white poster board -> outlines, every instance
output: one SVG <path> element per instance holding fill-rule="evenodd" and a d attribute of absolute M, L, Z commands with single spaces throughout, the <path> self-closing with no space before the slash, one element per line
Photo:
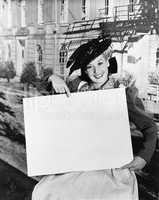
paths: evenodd
<path fill-rule="evenodd" d="M 61 173 L 65 172 L 87 170 L 96 170 L 112 168 L 118 168 L 125 164 L 129 163 L 133 158 L 129 124 L 128 117 L 125 89 L 122 88 L 118 89 L 114 89 L 95 91 L 76 93 L 72 93 L 70 98 L 65 95 L 66 94 L 26 98 L 23 100 L 24 110 L 25 135 L 26 139 L 27 161 L 28 175 L 32 176 Z"/>

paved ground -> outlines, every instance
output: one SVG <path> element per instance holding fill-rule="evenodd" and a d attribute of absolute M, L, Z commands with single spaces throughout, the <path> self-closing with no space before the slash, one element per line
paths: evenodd
<path fill-rule="evenodd" d="M 36 184 L 36 181 L 28 177 L 24 174 L 21 171 L 26 171 L 25 152 L 24 145 L 20 145 L 20 144 L 11 140 L 11 139 L 0 136 L 0 190 L 0 200 L 31 200 L 31 194 L 35 184 Z M 17 104 L 17 98 L 26 96 L 25 92 L 20 90 L 18 85 L 11 83 L 10 84 L 3 82 L 5 83 L 0 83 L 0 92 L 4 92 L 6 96 L 6 103 L 16 112 L 16 116 L 19 121 L 19 123 L 23 123 L 22 113 L 21 106 L 18 102 Z M 10 165 L 6 163 L 10 163 L 12 165 Z M 14 166 L 18 167 L 16 168 L 12 167 Z M 18 169 L 22 169 L 20 172 Z"/>
<path fill-rule="evenodd" d="M 21 172 L 15 168 L 14 168 L 6 163 L 4 161 L 0 160 L 0 200 L 31 200 L 31 195 L 34 187 L 37 182 L 34 180 L 28 177 Z M 143 194 L 141 194 L 140 200 L 148 200 L 152 199 L 148 197 Z M 156 199 L 155 197 L 154 200 Z"/>
<path fill-rule="evenodd" d="M 35 184 L 36 184 L 36 181 L 28 177 L 21 172 L 4 162 L 5 161 L 0 160 L 0 200 L 31 200 L 31 194 Z"/>

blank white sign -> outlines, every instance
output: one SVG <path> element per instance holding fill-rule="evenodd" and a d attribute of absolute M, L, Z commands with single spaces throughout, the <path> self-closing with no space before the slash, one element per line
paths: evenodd
<path fill-rule="evenodd" d="M 97 170 L 113 168 L 119 168 L 125 164 L 129 163 L 133 158 L 130 131 L 128 117 L 125 89 L 122 88 L 118 89 L 114 89 L 95 91 L 76 93 L 72 93 L 70 98 L 65 95 L 56 95 L 26 98 L 23 101 L 24 111 L 25 133 L 26 139 L 27 161 L 28 175 L 32 176 L 52 174 L 74 171 Z"/>

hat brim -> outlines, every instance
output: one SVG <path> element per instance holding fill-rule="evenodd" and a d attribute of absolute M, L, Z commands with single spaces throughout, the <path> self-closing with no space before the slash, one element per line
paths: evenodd
<path fill-rule="evenodd" d="M 70 70 L 69 75 L 71 75 L 73 71 L 77 70 L 78 69 L 85 70 L 87 65 L 93 60 L 100 55 L 105 51 L 106 51 L 111 44 L 111 40 L 109 39 L 104 39 L 106 38 L 100 39 L 102 38 L 97 38 L 92 40 L 87 43 L 83 44 L 75 50 L 75 51 L 70 57 L 68 61 L 66 66 L 67 68 L 70 67 Z"/>

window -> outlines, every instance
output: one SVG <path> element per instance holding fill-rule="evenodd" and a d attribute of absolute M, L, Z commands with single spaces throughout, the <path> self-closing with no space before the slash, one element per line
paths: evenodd
<path fill-rule="evenodd" d="M 61 0 L 60 14 L 60 22 L 63 23 L 67 23 L 68 17 L 68 0 Z"/>
<path fill-rule="evenodd" d="M 141 60 L 143 58 L 141 56 L 137 57 L 136 57 L 132 55 L 128 55 L 127 58 L 127 62 L 133 64 L 135 64 Z"/>
<path fill-rule="evenodd" d="M 81 13 L 81 19 L 84 20 L 89 20 L 90 16 L 90 1 L 92 0 L 81 0 L 81 4 L 82 8 L 81 6 L 81 11 L 82 15 Z"/>
<path fill-rule="evenodd" d="M 43 57 L 43 52 L 42 48 L 40 44 L 35 45 L 37 46 L 38 60 L 38 62 L 42 63 Z"/>
<path fill-rule="evenodd" d="M 130 55 L 128 55 L 127 58 L 127 63 L 135 64 L 136 62 L 136 58 L 134 56 Z"/>
<path fill-rule="evenodd" d="M 97 13 L 97 17 L 104 17 L 108 15 L 109 13 L 109 0 L 101 0 L 98 4 L 97 6 L 96 4 Z"/>
<path fill-rule="evenodd" d="M 105 0 L 105 15 L 108 15 L 109 9 L 109 0 Z"/>
<path fill-rule="evenodd" d="M 43 22 L 43 10 L 44 0 L 38 0 L 38 24 L 42 24 Z"/>
<path fill-rule="evenodd" d="M 60 54 L 59 59 L 60 64 L 66 64 L 67 56 L 67 49 L 65 44 L 63 44 L 60 50 Z"/>
<path fill-rule="evenodd" d="M 22 49 L 22 57 L 24 60 L 24 49 Z"/>
<path fill-rule="evenodd" d="M 24 27 L 26 26 L 26 4 L 25 0 L 22 0 L 21 3 L 21 26 Z"/>
<path fill-rule="evenodd" d="M 156 67 L 159 67 L 159 48 L 157 48 L 156 55 Z"/>
<path fill-rule="evenodd" d="M 36 44 L 36 60 L 37 66 L 36 64 L 37 70 L 38 77 L 39 76 L 41 76 L 43 72 L 43 50 L 41 44 Z"/>
<path fill-rule="evenodd" d="M 11 56 L 11 46 L 12 45 L 8 44 L 8 57 L 10 60 Z"/>
<path fill-rule="evenodd" d="M 63 75 L 64 75 L 65 71 L 65 67 L 67 60 L 68 52 L 67 48 L 65 44 L 63 44 L 60 50 L 59 56 L 60 70 L 60 74 Z"/>
<path fill-rule="evenodd" d="M 7 1 L 9 2 L 6 1 L 7 4 L 6 11 L 7 11 L 8 23 L 8 28 L 11 28 L 12 26 L 12 14 L 11 1 Z M 19 6 L 18 4 L 17 6 Z"/>
<path fill-rule="evenodd" d="M 134 0 L 129 0 L 129 12 L 134 12 Z"/>
<path fill-rule="evenodd" d="M 60 8 L 61 21 L 62 23 L 64 20 L 64 0 L 61 0 L 61 10 Z"/>
<path fill-rule="evenodd" d="M 82 0 L 82 20 L 85 20 L 86 18 L 86 0 Z"/>

